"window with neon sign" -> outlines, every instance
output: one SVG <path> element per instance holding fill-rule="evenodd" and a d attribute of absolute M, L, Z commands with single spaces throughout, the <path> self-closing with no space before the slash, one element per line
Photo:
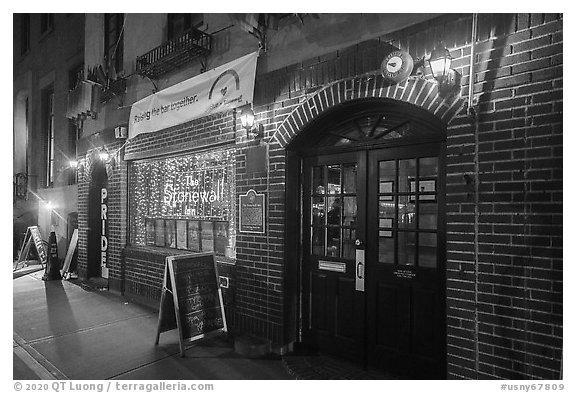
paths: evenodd
<path fill-rule="evenodd" d="M 130 167 L 130 185 L 129 198 L 131 243 L 138 245 L 147 245 L 200 252 L 213 251 L 218 255 L 235 258 L 235 206 L 234 202 L 235 188 L 235 159 L 233 150 L 221 150 L 182 156 L 133 162 Z"/>

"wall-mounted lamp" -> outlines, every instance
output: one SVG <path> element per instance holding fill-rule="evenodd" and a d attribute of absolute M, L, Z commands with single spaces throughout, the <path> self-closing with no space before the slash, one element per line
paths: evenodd
<path fill-rule="evenodd" d="M 430 57 L 428 60 L 433 77 L 440 83 L 444 82 L 450 71 L 452 62 L 452 58 L 448 49 L 440 45 L 435 48 L 431 53 Z"/>
<path fill-rule="evenodd" d="M 255 116 L 253 111 L 251 107 L 249 105 L 245 105 L 245 106 L 241 108 L 240 120 L 243 127 L 248 130 L 252 129 L 254 125 Z"/>
<path fill-rule="evenodd" d="M 432 52 L 428 60 L 433 77 L 438 83 L 439 96 L 446 96 L 456 92 L 460 85 L 461 75 L 456 71 L 451 68 L 453 58 L 451 56 L 449 50 L 440 44 Z"/>
<path fill-rule="evenodd" d="M 241 111 L 240 116 L 240 120 L 242 125 L 246 130 L 248 136 L 252 139 L 260 138 L 264 135 L 262 123 L 255 126 L 255 115 L 253 110 L 249 104 L 248 104 L 240 108 Z"/>
<path fill-rule="evenodd" d="M 101 161 L 106 162 L 109 160 L 110 156 L 108 152 L 104 150 L 103 150 L 99 152 L 99 157 Z"/>
<path fill-rule="evenodd" d="M 78 165 L 78 161 L 76 160 L 70 160 L 69 163 L 70 168 L 77 169 Z"/>

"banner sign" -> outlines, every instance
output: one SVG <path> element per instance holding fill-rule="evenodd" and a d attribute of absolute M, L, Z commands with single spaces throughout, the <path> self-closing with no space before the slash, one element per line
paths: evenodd
<path fill-rule="evenodd" d="M 253 101 L 256 67 L 258 52 L 254 52 L 240 58 L 153 94 L 133 104 L 131 108 L 128 139 L 133 138 L 139 134 L 153 132 L 187 122 L 191 120 L 238 107 Z"/>

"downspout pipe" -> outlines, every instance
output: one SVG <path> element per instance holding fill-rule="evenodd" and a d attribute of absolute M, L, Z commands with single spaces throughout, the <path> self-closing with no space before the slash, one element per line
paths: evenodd
<path fill-rule="evenodd" d="M 479 323 L 478 308 L 479 266 L 479 242 L 478 238 L 479 232 L 479 217 L 480 213 L 479 204 L 479 126 L 478 115 L 474 101 L 474 85 L 475 73 L 474 69 L 475 55 L 475 45 L 477 37 L 477 15 L 475 12 L 472 16 L 471 49 L 470 56 L 468 103 L 468 114 L 473 122 L 474 132 L 474 228 L 474 300 L 475 304 L 474 311 L 474 337 L 475 359 L 474 359 L 476 379 L 479 379 Z"/>

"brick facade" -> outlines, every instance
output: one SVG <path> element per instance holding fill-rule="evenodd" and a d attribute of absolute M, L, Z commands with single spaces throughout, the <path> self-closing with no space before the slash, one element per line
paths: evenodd
<path fill-rule="evenodd" d="M 289 344 L 287 331 L 297 330 L 292 322 L 287 322 L 286 311 L 289 302 L 286 249 L 286 147 L 304 126 L 329 108 L 346 101 L 373 97 L 400 100 L 426 109 L 447 126 L 446 210 L 447 214 L 447 348 L 448 378 L 559 379 L 561 370 L 562 341 L 562 16 L 537 14 L 480 15 L 475 57 L 474 94 L 478 97 L 477 118 L 469 116 L 465 106 L 469 77 L 471 16 L 448 15 L 337 52 L 257 76 L 254 103 L 257 124 L 262 124 L 265 134 L 261 141 L 248 141 L 234 112 L 222 113 L 151 134 L 141 135 L 126 145 L 124 156 L 109 172 L 109 203 L 116 213 L 110 217 L 111 279 L 118 280 L 118 289 L 127 295 L 159 300 L 164 256 L 133 245 L 127 248 L 127 177 L 129 161 L 154 156 L 234 147 L 236 151 L 236 199 L 250 189 L 266 194 L 267 231 L 262 235 L 237 234 L 235 263 L 218 263 L 230 280 L 231 287 L 224 293 L 231 326 L 270 339 L 278 348 Z M 452 67 L 462 75 L 462 89 L 460 97 L 439 98 L 436 86 L 428 79 L 413 78 L 392 87 L 385 84 L 378 70 L 385 54 L 395 47 L 408 50 L 416 60 L 441 37 L 455 59 Z M 89 179 L 89 153 L 80 160 L 86 166 L 79 182 L 79 269 L 86 267 L 86 210 Z M 268 161 L 262 171 L 247 168 L 247 157 L 260 146 L 265 146 Z"/>

